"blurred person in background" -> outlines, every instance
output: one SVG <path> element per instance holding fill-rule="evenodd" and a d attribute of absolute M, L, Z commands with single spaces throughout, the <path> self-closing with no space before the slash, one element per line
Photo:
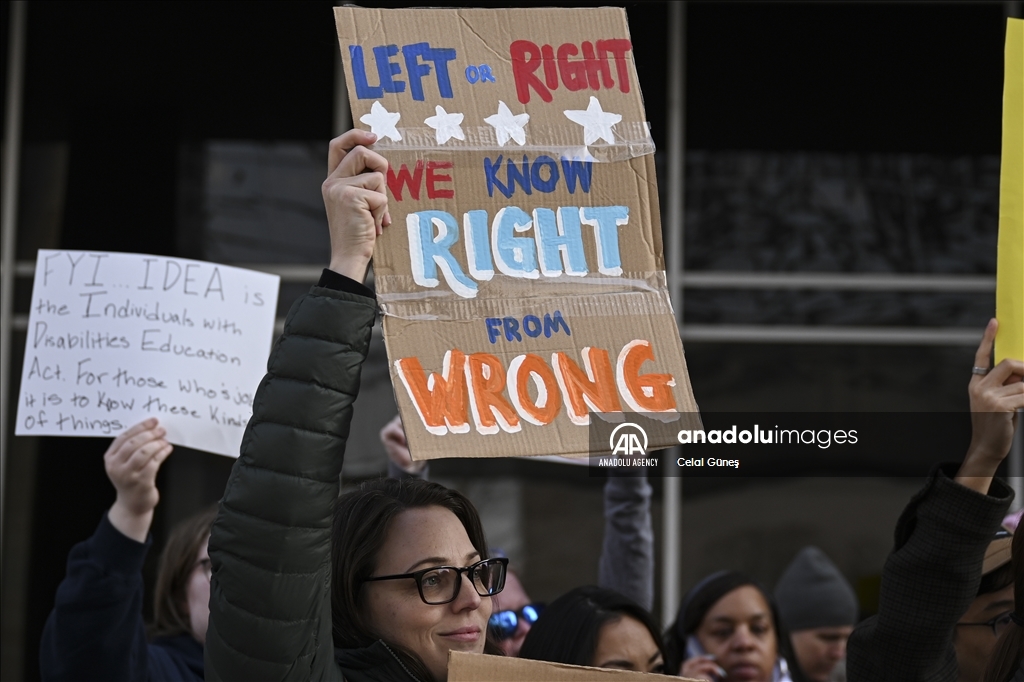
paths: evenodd
<path fill-rule="evenodd" d="M 985 676 L 985 682 L 1024 682 L 1024 533 L 1016 533 L 1012 543 L 1012 570 L 1014 578 L 1014 603 L 1010 618 L 995 646 L 995 650 Z"/>
<path fill-rule="evenodd" d="M 991 351 L 998 324 L 993 318 L 987 326 L 977 352 L 968 389 L 972 424 L 971 441 L 962 465 L 940 465 L 902 513 L 896 527 L 894 547 L 883 569 L 878 614 L 857 625 L 847 645 L 847 674 L 850 682 L 886 680 L 945 682 L 980 682 L 993 654 L 998 635 L 1010 624 L 1014 600 L 1013 572 L 1009 561 L 1009 533 L 1000 527 L 1014 496 L 1011 488 L 993 477 L 1010 450 L 1016 424 L 1016 411 L 1024 406 L 1024 361 L 1007 359 L 990 369 Z"/>
<path fill-rule="evenodd" d="M 605 532 L 599 564 L 599 585 L 619 593 L 646 610 L 653 605 L 653 578 L 654 572 L 653 533 L 650 509 L 652 490 L 646 476 L 608 476 L 604 490 Z M 493 597 L 494 611 L 489 621 L 489 635 L 507 656 L 517 656 L 528 633 L 545 606 L 530 598 L 514 570 L 510 567 L 507 572 L 504 591 Z M 429 467 L 426 461 L 413 461 L 400 416 L 396 415 L 380 432 L 381 441 L 389 458 L 388 475 L 393 478 L 417 477 L 428 478 Z"/>
<path fill-rule="evenodd" d="M 954 642 L 961 680 L 981 680 L 988 663 L 993 654 L 996 641 L 1011 622 L 1011 613 L 1014 603 L 1014 579 L 1011 558 L 1012 534 L 1001 527 L 995 534 L 986 550 L 982 565 L 982 575 L 977 594 L 967 610 L 956 624 Z"/>
<path fill-rule="evenodd" d="M 545 609 L 526 637 L 520 652 L 522 658 L 559 663 L 654 673 L 665 673 L 664 657 L 657 627 L 648 611 L 616 591 L 595 586 L 577 587 L 555 600 Z"/>
<path fill-rule="evenodd" d="M 1024 516 L 1024 509 L 1021 509 L 1006 516 L 1003 521 L 1003 527 L 1013 532 L 1015 532 L 1020 523 L 1022 516 Z"/>
<path fill-rule="evenodd" d="M 530 598 L 515 572 L 509 569 L 506 574 L 506 580 L 504 588 L 500 594 L 493 597 L 494 609 L 488 621 L 488 635 L 499 647 L 505 655 L 515 657 L 520 655 L 520 650 L 526 637 L 544 609 L 544 605 L 534 601 Z"/>
<path fill-rule="evenodd" d="M 676 620 L 665 634 L 666 670 L 671 674 L 713 682 L 795 682 L 789 671 L 789 644 L 780 623 L 777 609 L 768 593 L 752 579 L 736 571 L 719 571 L 706 577 L 690 590 L 683 600 Z"/>
<path fill-rule="evenodd" d="M 859 610 L 855 592 L 832 561 L 817 547 L 809 546 L 800 550 L 779 579 L 774 593 L 782 625 L 789 634 L 793 652 L 792 667 L 810 682 L 828 682 L 842 675 L 847 641 L 856 623 Z"/>
<path fill-rule="evenodd" d="M 174 529 L 161 556 L 155 594 L 154 621 L 148 638 L 143 618 L 144 586 L 141 567 L 152 542 L 149 533 L 159 496 L 155 481 L 159 468 L 174 449 L 165 439 L 166 432 L 153 417 L 132 427 L 113 441 L 104 456 L 105 470 L 118 495 L 91 538 L 75 546 L 69 553 L 67 575 L 58 588 L 54 608 L 45 624 L 40 647 L 40 667 L 43 680 L 170 681 L 200 681 L 204 679 L 204 645 L 209 615 L 210 562 L 206 548 L 216 509 L 211 509 L 182 522 Z"/>

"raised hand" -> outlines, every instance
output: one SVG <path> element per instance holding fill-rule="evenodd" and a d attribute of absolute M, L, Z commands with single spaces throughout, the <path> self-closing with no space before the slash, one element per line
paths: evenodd
<path fill-rule="evenodd" d="M 145 542 L 153 517 L 153 511 L 159 501 L 159 493 L 154 482 L 160 467 L 173 450 L 173 446 L 165 440 L 166 430 L 160 426 L 156 418 L 150 418 L 132 427 L 114 439 L 104 456 L 104 462 L 107 475 L 117 492 L 116 501 L 107 514 L 111 524 L 124 535 L 139 542 Z"/>
<path fill-rule="evenodd" d="M 400 416 L 396 415 L 380 432 L 380 439 L 391 462 L 404 471 L 411 474 L 419 474 L 426 465 L 426 461 L 413 462 Z"/>
<path fill-rule="evenodd" d="M 387 205 L 386 184 L 387 160 L 366 147 L 376 141 L 376 135 L 360 130 L 351 130 L 331 141 L 329 150 L 328 176 L 321 187 L 330 228 L 331 250 L 330 269 L 359 282 L 364 280 L 368 264 L 372 255 L 376 238 L 391 221 Z"/>
<path fill-rule="evenodd" d="M 968 386 L 972 423 L 972 438 L 967 454 L 955 480 L 972 489 L 987 494 L 993 475 L 1010 450 L 1017 422 L 1016 411 L 1024 408 L 1024 362 L 1018 359 L 1005 359 L 985 374 L 980 373 L 990 367 L 992 346 L 998 327 L 997 321 L 993 318 L 986 327 L 983 338 L 975 357 L 975 370 Z"/>

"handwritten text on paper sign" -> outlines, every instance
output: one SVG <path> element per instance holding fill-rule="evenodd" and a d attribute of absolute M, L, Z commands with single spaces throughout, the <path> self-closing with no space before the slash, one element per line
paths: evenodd
<path fill-rule="evenodd" d="M 17 429 L 18 435 L 112 436 L 150 415 L 160 418 L 174 443 L 234 456 L 251 412 L 252 396 L 264 370 L 273 327 L 279 278 L 205 262 L 132 254 L 70 251 L 39 251 L 27 339 Z"/>

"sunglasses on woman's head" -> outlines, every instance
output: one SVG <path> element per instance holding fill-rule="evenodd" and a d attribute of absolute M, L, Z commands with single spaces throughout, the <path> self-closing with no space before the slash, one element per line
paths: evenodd
<path fill-rule="evenodd" d="M 543 604 L 538 603 L 524 605 L 520 610 L 502 610 L 491 614 L 488 623 L 488 630 L 494 640 L 501 641 L 513 637 L 518 628 L 520 619 L 531 626 L 538 620 L 540 613 L 543 609 Z"/>

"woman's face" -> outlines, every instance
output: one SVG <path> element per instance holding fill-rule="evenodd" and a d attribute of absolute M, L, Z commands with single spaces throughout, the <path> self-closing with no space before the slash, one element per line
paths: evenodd
<path fill-rule="evenodd" d="M 824 627 L 793 632 L 791 636 L 795 657 L 804 675 L 813 682 L 828 682 L 837 664 L 845 658 L 847 641 L 854 630 L 852 626 L 838 626 L 836 627 Z"/>
<path fill-rule="evenodd" d="M 771 679 L 777 656 L 777 640 L 769 606 L 758 589 L 747 584 L 729 592 L 709 609 L 695 634 L 708 654 L 715 656 L 717 664 L 727 672 L 726 682 L 766 682 Z"/>
<path fill-rule="evenodd" d="M 205 644 L 205 640 L 209 619 L 210 581 L 210 568 L 208 550 L 208 536 L 203 542 L 189 578 L 186 588 L 186 596 L 191 627 L 193 635 L 201 644 Z"/>
<path fill-rule="evenodd" d="M 597 645 L 592 666 L 603 668 L 612 668 L 644 672 L 664 673 L 664 662 L 659 648 L 647 627 L 633 617 L 624 615 L 617 620 L 606 623 L 599 632 Z"/>
<path fill-rule="evenodd" d="M 479 596 L 464 573 L 456 600 L 446 604 L 429 605 L 422 602 L 414 578 L 363 583 L 364 597 L 370 626 L 384 639 L 416 653 L 437 680 L 447 680 L 447 662 L 449 650 L 483 653 L 487 622 L 492 610 L 491 598 Z M 432 506 L 406 510 L 393 519 L 378 559 L 374 576 L 403 574 L 435 566 L 465 567 L 481 560 L 480 554 L 473 546 L 463 525 L 452 512 L 441 507 Z"/>

